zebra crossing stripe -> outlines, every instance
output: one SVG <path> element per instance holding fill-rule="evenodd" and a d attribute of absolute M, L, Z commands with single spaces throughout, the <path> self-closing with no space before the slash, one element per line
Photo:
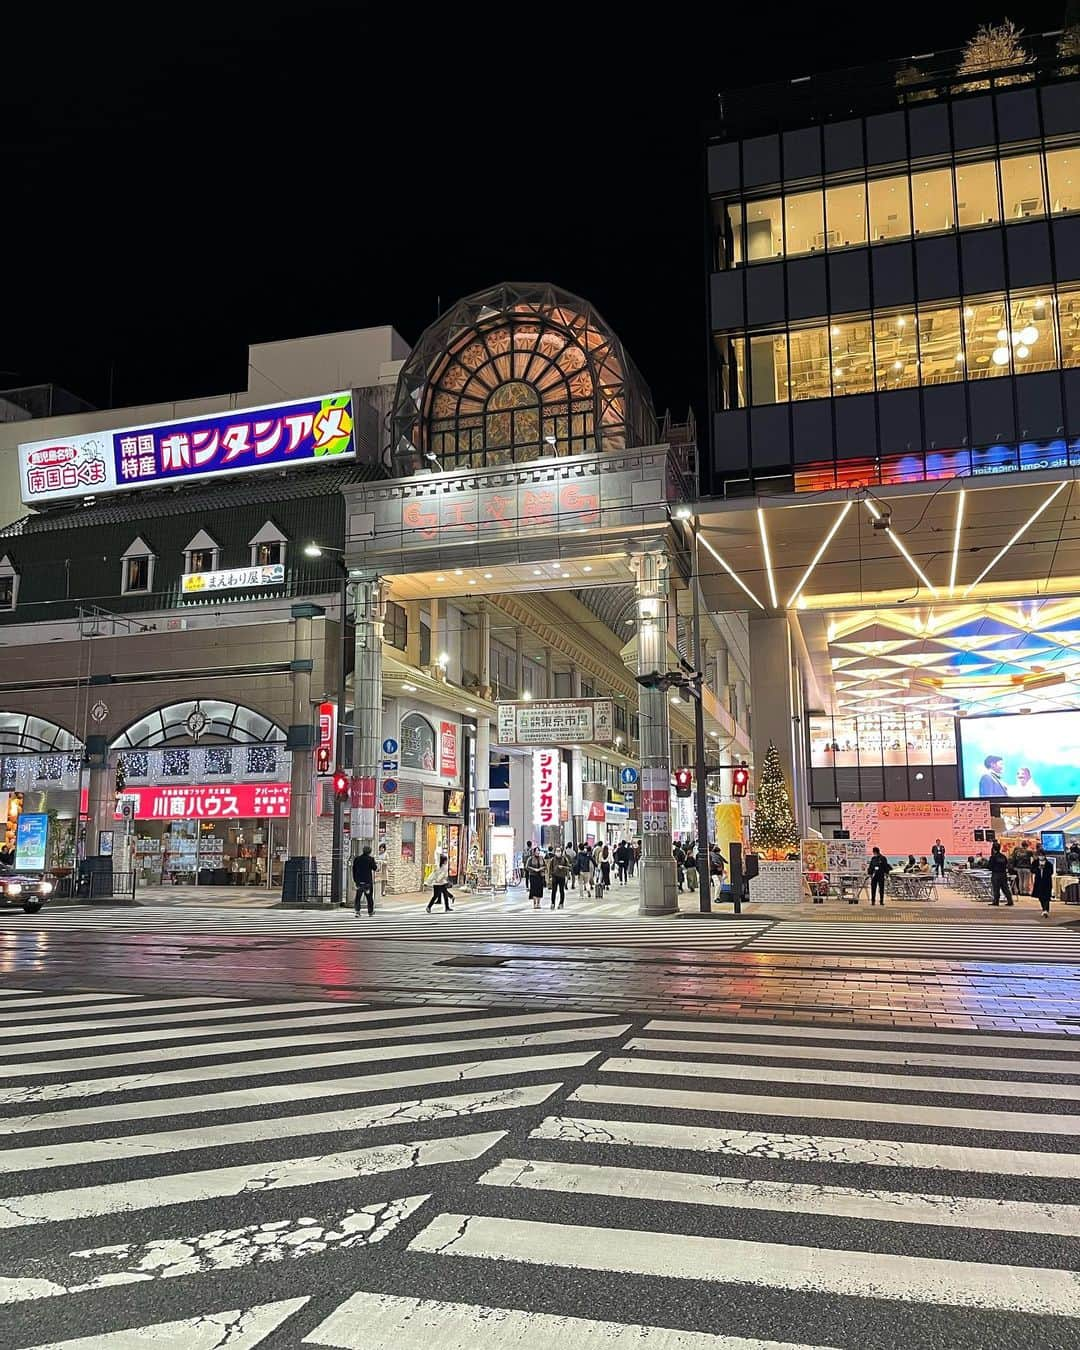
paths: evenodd
<path fill-rule="evenodd" d="M 145 1350 L 149 1343 L 157 1350 L 215 1350 L 227 1346 L 232 1350 L 252 1350 L 309 1301 L 307 1296 L 278 1302 L 256 1305 L 250 1308 L 207 1313 L 181 1320 L 153 1324 L 29 1347 L 25 1350 Z"/>
<path fill-rule="evenodd" d="M 109 1078 L 92 1078 L 61 1083 L 0 1087 L 0 1103 L 11 1105 L 52 1101 L 130 1091 L 146 1090 L 185 1083 L 230 1080 L 246 1076 L 265 1076 L 388 1059 L 386 1047 L 366 1048 L 198 1066 L 155 1073 L 137 1073 Z M 394 1047 L 394 1060 L 470 1054 L 483 1050 L 519 1049 L 531 1046 L 564 1045 L 617 1037 L 624 1034 L 629 1026 L 596 1026 L 445 1042 L 428 1042 L 417 1045 Z M 228 1053 L 226 1049 L 204 1053 Z M 330 1034 L 322 1040 L 337 1039 Z"/>
<path fill-rule="evenodd" d="M 95 992 L 42 997 L 32 990 L 10 990 L 0 991 L 0 995 L 9 1000 L 3 1004 L 5 1010 L 24 1007 L 46 1007 L 71 1006 L 71 1012 L 81 1011 L 77 1005 L 121 999 L 137 1002 L 139 995 L 108 992 Z"/>
<path fill-rule="evenodd" d="M 826 1348 L 636 1324 L 629 1324 L 366 1292 L 354 1293 L 304 1339 L 303 1344 L 342 1350 L 401 1350 L 408 1346 L 434 1346 L 441 1350 L 476 1350 L 501 1345 L 520 1350 L 550 1350 L 554 1346 L 570 1347 L 574 1350 L 822 1350 Z"/>
<path fill-rule="evenodd" d="M 664 1107 L 679 1110 L 857 1121 L 1027 1133 L 1075 1136 L 1080 1125 L 1080 1116 L 938 1107 L 892 1103 L 861 1102 L 841 1099 L 699 1092 L 586 1084 L 571 1094 L 571 1100 L 594 1103 Z"/>
<path fill-rule="evenodd" d="M 315 1029 L 308 1034 L 205 1042 L 189 1046 L 164 1046 L 139 1050 L 139 1064 L 169 1063 L 188 1058 L 206 1058 L 221 1054 L 320 1045 L 328 1041 L 355 1043 L 416 1038 L 416 1025 L 378 1027 L 365 1030 L 341 1030 L 340 1021 L 349 1021 L 349 1013 L 338 1019 L 304 1019 L 301 1025 Z M 47 1065 L 41 1062 L 41 1045 L 26 1048 L 25 1053 L 36 1057 L 32 1063 L 0 1063 L 0 1078 L 23 1077 L 132 1064 L 130 1052 L 91 1055 L 78 1058 L 50 1058 Z M 433 1038 L 428 1049 L 433 1051 L 440 1043 L 437 1037 L 480 1030 L 535 1026 L 537 1019 L 535 1012 L 510 1016 L 438 1021 L 424 1029 L 424 1034 Z M 561 1023 L 602 1019 L 602 1014 L 563 1012 L 544 1014 L 544 1022 Z M 238 1028 L 241 1033 L 258 1029 L 245 1025 Z M 60 1047 L 54 1043 L 46 1046 L 50 1053 Z M 209 1037 L 216 1034 L 212 1028 L 202 1033 Z M 98 1038 L 90 1038 L 89 1045 L 99 1044 Z"/>
<path fill-rule="evenodd" d="M 479 1179 L 481 1184 L 500 1187 L 616 1197 L 625 1199 L 833 1216 L 868 1220 L 1074 1237 L 1080 1233 L 1080 1206 L 1006 1201 L 937 1194 L 858 1189 L 700 1174 L 506 1158 Z"/>
<path fill-rule="evenodd" d="M 598 1052 L 588 1052 L 500 1058 L 449 1064 L 423 1069 L 291 1083 L 214 1093 L 211 1098 L 204 1094 L 187 1097 L 124 1101 L 96 1107 L 64 1109 L 0 1118 L 0 1136 L 42 1129 L 50 1131 L 113 1124 L 126 1121 L 200 1114 L 212 1109 L 214 1113 L 255 1108 L 282 1103 L 294 1103 L 301 1094 L 307 1100 L 359 1095 L 429 1085 L 468 1082 L 490 1077 L 500 1078 L 525 1073 L 551 1073 L 582 1067 L 597 1058 Z"/>
<path fill-rule="evenodd" d="M 988 1048 L 1060 1053 L 1080 1055 L 1080 1037 L 1067 1039 L 1057 1035 L 1033 1033 L 1026 1035 L 997 1035 L 974 1032 L 964 1034 L 931 1032 L 906 1028 L 902 1030 L 845 1029 L 841 1032 L 834 1027 L 777 1025 L 751 1022 L 653 1019 L 646 1024 L 646 1032 L 671 1032 L 732 1035 L 773 1040 L 820 1040 L 850 1045 L 853 1041 L 866 1042 L 897 1043 L 909 1048 L 948 1045 L 980 1050 Z"/>
<path fill-rule="evenodd" d="M 11 1149 L 0 1152 L 0 1174 L 162 1156 L 193 1150 L 210 1149 L 345 1130 L 354 1131 L 407 1123 L 411 1124 L 520 1109 L 540 1104 L 562 1085 L 555 1082 L 541 1085 L 389 1103 L 374 1106 L 151 1133 Z M 294 1084 L 293 1095 L 309 1097 L 306 1085 Z M 205 1110 L 216 1110 L 216 1101 L 205 1098 Z"/>
<path fill-rule="evenodd" d="M 601 1067 L 603 1072 L 675 1077 L 705 1077 L 808 1086 L 814 1085 L 909 1092 L 946 1093 L 1000 1097 L 1024 1097 L 1037 1099 L 1080 1100 L 1080 1085 L 1037 1081 L 995 1080 L 863 1072 L 831 1072 L 822 1068 L 792 1068 L 774 1065 L 759 1065 L 705 1061 L 610 1058 Z"/>
<path fill-rule="evenodd" d="M 530 1133 L 530 1138 L 563 1142 L 703 1152 L 722 1156 L 834 1165 L 874 1166 L 1075 1180 L 1080 1179 L 1080 1154 L 986 1148 L 930 1143 L 713 1128 L 648 1121 L 632 1121 L 570 1117 L 548 1117 Z"/>
<path fill-rule="evenodd" d="M 199 1005 L 206 1007 L 206 998 L 184 997 L 159 1000 L 147 1003 L 109 1003 L 85 1008 L 89 1012 L 98 1015 L 124 1012 L 133 1007 L 157 1009 L 172 1009 Z M 54 1005 L 68 1001 L 44 999 L 28 1002 L 25 1009 L 8 1014 L 8 1005 L 4 1005 L 5 1024 L 38 1021 L 41 1008 L 48 1007 L 54 1008 L 50 1015 L 55 1015 Z M 236 1000 L 223 999 L 219 1013 L 227 1013 L 235 1006 Z M 64 1007 L 65 1014 L 80 1011 L 87 1005 L 83 1004 L 78 1007 Z M 115 999 L 124 995 L 109 994 L 108 999 Z"/>
<path fill-rule="evenodd" d="M 702 1237 L 645 1230 L 594 1227 L 445 1212 L 435 1217 L 409 1244 L 410 1251 L 540 1265 L 562 1272 L 581 1269 L 813 1293 L 1075 1318 L 1080 1307 L 1080 1276 L 1077 1272 L 846 1249 L 842 1250 L 714 1237 Z"/>
<path fill-rule="evenodd" d="M 965 1069 L 988 1069 L 1006 1072 L 1075 1075 L 1080 1077 L 1080 1061 L 987 1056 L 926 1053 L 847 1048 L 833 1045 L 807 1046 L 777 1044 L 747 1043 L 727 1040 L 715 1042 L 691 1040 L 640 1037 L 625 1042 L 625 1050 L 765 1058 L 776 1058 L 836 1062 L 856 1062 L 897 1066 Z M 997 1088 L 1011 1090 L 1013 1084 L 1004 1079 Z"/>
<path fill-rule="evenodd" d="M 323 1155 L 300 1157 L 191 1172 L 167 1174 L 130 1181 L 0 1198 L 0 1231 L 43 1224 L 241 1195 L 302 1187 L 405 1170 L 476 1160 L 503 1138 L 505 1131 L 495 1131 L 392 1144 Z"/>

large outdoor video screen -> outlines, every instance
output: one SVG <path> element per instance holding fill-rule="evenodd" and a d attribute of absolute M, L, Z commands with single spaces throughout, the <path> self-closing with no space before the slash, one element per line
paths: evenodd
<path fill-rule="evenodd" d="M 958 761 L 961 767 L 961 792 L 967 798 L 1028 798 L 1075 797 L 1080 795 L 1080 712 L 1062 712 L 958 718 L 957 726 Z"/>

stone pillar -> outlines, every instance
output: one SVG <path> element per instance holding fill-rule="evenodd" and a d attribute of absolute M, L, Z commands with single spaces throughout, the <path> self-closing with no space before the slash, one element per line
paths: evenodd
<path fill-rule="evenodd" d="M 479 617 L 478 650 L 478 678 L 481 698 L 490 699 L 492 695 L 491 672 L 491 609 L 486 603 L 481 606 Z"/>
<path fill-rule="evenodd" d="M 431 667 L 437 671 L 443 669 L 439 665 L 439 659 L 442 654 L 447 651 L 446 638 L 446 603 L 434 597 L 429 600 L 431 656 Z"/>
<path fill-rule="evenodd" d="M 517 696 L 519 700 L 524 696 L 525 690 L 524 672 L 525 668 L 524 637 L 523 632 L 519 627 L 516 631 L 515 643 L 516 647 L 516 676 Z"/>
<path fill-rule="evenodd" d="M 545 651 L 545 697 L 549 699 L 555 697 L 555 680 L 553 662 L 553 653 L 551 648 L 547 647 Z"/>
<path fill-rule="evenodd" d="M 808 790 L 804 744 L 805 731 L 802 714 L 801 681 L 786 615 L 750 619 L 751 684 L 755 710 L 752 740 L 755 768 L 760 773 L 770 740 L 775 743 L 786 782 L 790 793 L 797 826 L 804 834 L 809 825 Z"/>
<path fill-rule="evenodd" d="M 290 859 L 301 859 L 313 866 L 315 854 L 313 836 L 314 808 L 314 750 L 315 732 L 311 691 L 313 662 L 312 619 L 319 610 L 317 606 L 299 604 L 293 607 L 294 653 L 291 676 L 292 700 L 289 746 L 291 750 L 291 796 L 288 835 L 288 850 Z"/>
<path fill-rule="evenodd" d="M 405 658 L 407 663 L 418 670 L 420 666 L 421 644 L 421 602 L 417 601 L 406 602 L 405 608 L 407 617 L 407 636 L 405 652 Z"/>
<path fill-rule="evenodd" d="M 89 772 L 87 833 L 84 857 L 100 856 L 100 831 L 114 831 L 114 849 L 123 829 L 124 822 L 114 820 L 114 813 L 116 808 L 115 781 L 115 770 L 110 767 L 106 756 L 106 762 L 100 767 L 91 768 Z"/>
<path fill-rule="evenodd" d="M 639 708 L 643 835 L 642 882 L 639 911 L 643 914 L 665 914 L 678 910 L 672 851 L 670 815 L 670 744 L 668 695 L 664 690 L 639 687 Z M 669 573 L 667 553 L 662 546 L 630 557 L 637 582 L 637 675 L 667 672 L 667 658 Z M 644 831 L 646 809 L 652 793 L 652 803 L 661 803 L 664 810 L 648 812 L 664 828 Z"/>
<path fill-rule="evenodd" d="M 376 850 L 377 830 L 377 785 L 381 754 L 382 730 L 382 648 L 385 611 L 384 584 L 376 575 L 351 572 L 355 622 L 354 672 L 354 723 L 352 772 L 354 779 L 359 779 L 360 805 L 353 805 L 351 812 L 351 847 L 354 855 L 360 852 L 365 844 Z M 433 625 L 437 601 L 432 601 Z M 434 625 L 431 639 L 435 641 Z"/>
<path fill-rule="evenodd" d="M 476 725 L 475 756 L 476 807 L 477 835 L 483 862 L 489 866 L 491 862 L 490 759 L 491 723 L 488 717 L 479 714 Z"/>
<path fill-rule="evenodd" d="M 715 669 L 715 683 L 716 695 L 722 707 L 730 713 L 732 709 L 729 669 L 729 655 L 727 645 L 720 638 L 714 639 L 715 647 L 713 654 Z"/>
<path fill-rule="evenodd" d="M 571 795 L 571 810 L 573 841 L 579 844 L 585 840 L 586 830 L 585 807 L 583 792 L 583 751 L 578 747 L 571 751 L 570 781 Z M 574 698 L 582 698 L 582 681 L 580 668 L 575 667 L 571 672 L 571 693 Z"/>

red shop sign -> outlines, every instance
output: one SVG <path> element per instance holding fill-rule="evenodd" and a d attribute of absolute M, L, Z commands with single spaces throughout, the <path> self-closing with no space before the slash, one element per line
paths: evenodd
<path fill-rule="evenodd" d="M 456 723 L 442 721 L 440 725 L 439 757 L 440 765 L 440 776 L 454 778 L 457 774 L 457 744 L 458 728 Z"/>
<path fill-rule="evenodd" d="M 125 802 L 134 804 L 134 818 L 138 820 L 230 819 L 241 818 L 288 817 L 290 808 L 291 784 L 224 784 L 165 787 L 128 787 L 117 799 L 115 818 L 122 819 L 121 807 Z"/>

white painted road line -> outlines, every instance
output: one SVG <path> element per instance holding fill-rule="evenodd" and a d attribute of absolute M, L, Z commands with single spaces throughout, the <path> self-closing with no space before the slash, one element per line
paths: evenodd
<path fill-rule="evenodd" d="M 962 1047 L 980 1052 L 986 1048 L 1028 1051 L 1052 1051 L 1058 1054 L 1080 1054 L 1080 1039 L 1033 1033 L 1026 1035 L 998 1035 L 975 1033 L 941 1033 L 912 1028 L 893 1031 L 849 1027 L 791 1026 L 786 1024 L 755 1022 L 727 1022 L 656 1019 L 646 1024 L 646 1031 L 732 1035 L 777 1041 L 794 1040 L 822 1040 L 847 1047 L 857 1042 L 875 1042 L 892 1043 L 915 1049 L 931 1045 L 946 1045 Z"/>
<path fill-rule="evenodd" d="M 26 1350 L 145 1350 L 149 1344 L 157 1350 L 253 1350 L 308 1301 L 307 1296 L 248 1308 L 208 1313 L 177 1321 L 159 1323 L 29 1347 Z"/>

